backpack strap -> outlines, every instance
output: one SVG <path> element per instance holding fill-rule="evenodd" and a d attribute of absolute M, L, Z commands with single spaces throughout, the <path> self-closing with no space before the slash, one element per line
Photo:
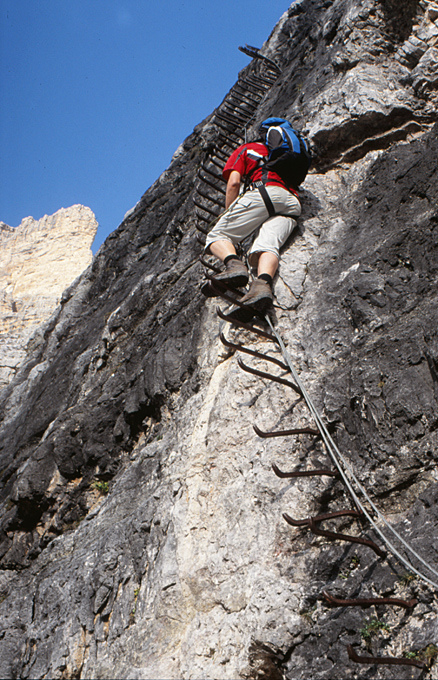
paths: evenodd
<path fill-rule="evenodd" d="M 271 200 L 263 181 L 259 180 L 259 181 L 254 182 L 254 186 L 257 188 L 260 193 L 263 200 L 268 211 L 269 217 L 273 217 L 276 213 L 274 206 Z"/>

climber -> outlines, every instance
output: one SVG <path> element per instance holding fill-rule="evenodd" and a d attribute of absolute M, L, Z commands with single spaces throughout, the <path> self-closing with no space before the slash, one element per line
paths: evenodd
<path fill-rule="evenodd" d="M 258 233 L 248 253 L 248 263 L 257 268 L 257 278 L 251 283 L 249 291 L 239 300 L 246 308 L 235 307 L 226 315 L 231 319 L 247 321 L 253 317 L 255 310 L 265 312 L 273 301 L 272 284 L 279 262 L 279 251 L 293 230 L 301 210 L 297 189 L 306 174 L 310 164 L 310 154 L 304 141 L 284 119 L 270 118 L 261 124 L 259 131 L 262 135 L 262 140 L 241 145 L 232 153 L 223 170 L 223 177 L 227 182 L 225 211 L 209 233 L 206 240 L 205 252 L 215 256 L 224 262 L 225 270 L 213 277 L 213 285 L 205 284 L 201 290 L 206 296 L 215 295 L 214 283 L 218 286 L 223 283 L 232 288 L 246 286 L 249 280 L 249 270 L 237 255 L 235 245 L 258 229 Z M 246 190 L 240 194 L 242 180 Z"/>

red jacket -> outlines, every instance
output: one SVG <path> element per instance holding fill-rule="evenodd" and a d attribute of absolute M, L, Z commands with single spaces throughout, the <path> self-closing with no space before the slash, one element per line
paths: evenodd
<path fill-rule="evenodd" d="M 258 167 L 252 175 L 251 172 L 256 168 L 260 161 L 267 158 L 268 154 L 268 149 L 263 143 L 257 142 L 252 142 L 240 146 L 235 150 L 229 158 L 223 170 L 223 178 L 227 181 L 232 171 L 235 170 L 243 177 L 251 174 L 251 181 L 254 182 L 262 178 L 262 169 Z M 267 177 L 266 185 L 272 185 L 281 186 L 296 195 L 298 195 L 297 191 L 291 186 L 287 186 L 277 173 L 269 171 Z"/>

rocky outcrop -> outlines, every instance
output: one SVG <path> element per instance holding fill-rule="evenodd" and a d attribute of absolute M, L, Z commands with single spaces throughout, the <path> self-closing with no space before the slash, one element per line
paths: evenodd
<path fill-rule="evenodd" d="M 272 462 L 285 470 L 327 467 L 325 446 L 313 435 L 260 439 L 253 428 L 280 430 L 313 424 L 309 413 L 291 389 L 241 371 L 235 356 L 220 343 L 219 334 L 276 357 L 272 345 L 246 331 L 226 328 L 215 314 L 217 301 L 200 298 L 201 270 L 192 199 L 197 185 L 196 172 L 218 133 L 209 117 L 184 142 L 169 167 L 105 243 L 89 269 L 63 296 L 62 302 L 3 395 L 0 439 L 2 467 L 1 620 L 4 632 L 0 654 L 1 677 L 252 678 L 418 677 L 423 671 L 409 666 L 357 666 L 346 654 L 351 643 L 360 655 L 435 657 L 437 606 L 434 588 L 406 570 L 390 553 L 381 558 L 366 546 L 333 541 L 285 523 L 282 514 L 303 518 L 350 504 L 344 486 L 334 478 L 279 479 L 272 473 Z M 336 442 L 379 508 L 428 563 L 437 570 L 437 310 L 436 305 L 437 259 L 438 129 L 436 125 L 435 4 L 422 2 L 395 3 L 389 0 L 299 0 L 285 13 L 262 49 L 283 71 L 257 110 L 254 125 L 269 114 L 284 115 L 311 136 L 319 156 L 301 191 L 303 210 L 299 229 L 286 246 L 275 286 L 274 322 L 303 381 Z M 394 607 L 329 609 L 321 591 L 343 597 L 396 596 L 419 601 L 410 612 Z M 368 524 L 343 518 L 330 528 L 376 539 Z M 251 356 L 246 362 L 267 371 L 264 361 Z"/>
<path fill-rule="evenodd" d="M 53 215 L 35 221 L 32 217 L 25 218 L 17 228 L 10 227 L 4 223 L 0 224 L 0 389 L 9 383 L 26 353 L 26 344 L 33 333 L 51 314 L 59 303 L 62 293 L 92 261 L 91 245 L 97 230 L 97 223 L 91 210 L 81 205 L 76 205 L 66 209 L 61 209 Z"/>

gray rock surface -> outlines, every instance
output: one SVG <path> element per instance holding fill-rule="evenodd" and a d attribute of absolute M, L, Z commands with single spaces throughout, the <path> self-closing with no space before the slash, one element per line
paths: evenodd
<path fill-rule="evenodd" d="M 329 461 L 321 441 L 310 435 L 261 439 L 252 429 L 277 430 L 313 424 L 308 412 L 291 389 L 244 372 L 218 338 L 222 329 L 232 341 L 275 355 L 271 344 L 246 331 L 226 328 L 215 314 L 217 300 L 202 300 L 198 285 L 202 277 L 192 201 L 197 171 L 216 134 L 209 117 L 183 142 L 169 167 L 103 245 L 90 268 L 63 296 L 61 307 L 33 342 L 23 366 L 3 394 L 1 405 L 2 529 L 0 582 L 2 637 L 0 675 L 6 678 L 310 678 L 437 678 L 436 664 L 425 672 L 411 666 L 357 665 L 347 658 L 346 644 L 353 644 L 359 653 L 402 657 L 405 653 L 432 654 L 438 631 L 436 591 L 404 568 L 390 553 L 382 559 L 365 546 L 330 540 L 284 523 L 282 513 L 301 518 L 351 505 L 342 483 L 329 477 L 279 480 L 272 472 L 272 462 L 284 470 L 326 467 Z M 433 3 L 368 0 L 299 0 L 284 14 L 262 51 L 279 62 L 283 73 L 258 108 L 256 123 L 268 115 L 283 115 L 308 132 L 320 153 L 301 190 L 303 209 L 299 229 L 286 246 L 276 284 L 275 324 L 312 399 L 373 500 L 418 552 L 437 569 L 437 284 L 438 128 L 435 124 L 437 70 L 431 55 L 436 16 Z M 412 611 L 391 607 L 329 609 L 321 593 L 326 589 L 339 597 L 396 596 L 420 601 Z M 325 528 L 376 539 L 368 524 L 345 519 L 323 524 Z M 364 638 L 374 617 L 386 625 Z M 266 362 L 250 357 L 245 362 L 266 371 Z M 416 71 L 423 58 L 428 68 Z"/>

